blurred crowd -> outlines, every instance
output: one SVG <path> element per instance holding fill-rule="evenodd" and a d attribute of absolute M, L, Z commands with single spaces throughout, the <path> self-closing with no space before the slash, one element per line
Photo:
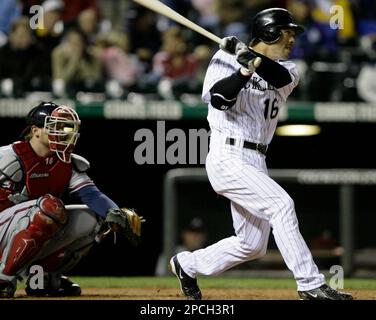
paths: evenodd
<path fill-rule="evenodd" d="M 51 94 L 52 98 L 67 98 L 77 99 L 84 93 L 96 93 L 99 99 L 126 98 L 131 93 L 142 93 L 158 99 L 179 99 L 183 94 L 199 95 L 206 69 L 213 53 L 219 49 L 217 45 L 204 37 L 128 0 L 0 0 L 0 97 L 24 97 L 31 93 L 42 92 Z M 306 32 L 298 38 L 291 58 L 296 62 L 301 74 L 301 83 L 292 96 L 298 100 L 321 101 L 376 101 L 375 79 L 376 73 L 376 1 L 372 0 L 161 0 L 166 4 L 184 16 L 221 37 L 233 35 L 246 42 L 249 38 L 252 17 L 259 11 L 271 7 L 284 7 L 292 12 L 297 22 L 305 26 Z"/>

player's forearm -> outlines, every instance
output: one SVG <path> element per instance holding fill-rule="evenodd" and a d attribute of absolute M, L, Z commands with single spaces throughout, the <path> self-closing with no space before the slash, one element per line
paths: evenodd
<path fill-rule="evenodd" d="M 243 75 L 239 68 L 239 70 L 228 77 L 222 79 L 214 84 L 210 91 L 211 99 L 211 105 L 215 108 L 221 110 L 227 110 L 231 108 L 236 102 L 237 97 L 240 91 L 249 80 L 252 74 L 247 75 Z"/>
<path fill-rule="evenodd" d="M 77 197 L 92 210 L 99 215 L 104 218 L 105 218 L 109 209 L 114 208 L 118 208 L 118 206 L 109 198 L 103 193 L 94 185 L 90 185 L 80 189 L 72 194 L 73 196 Z"/>
<path fill-rule="evenodd" d="M 290 74 L 288 70 L 283 66 L 277 62 L 272 60 L 269 58 L 255 51 L 251 50 L 254 54 L 260 57 L 262 61 L 256 72 L 261 77 L 268 83 L 278 89 L 283 87 L 291 83 L 292 79 Z"/>

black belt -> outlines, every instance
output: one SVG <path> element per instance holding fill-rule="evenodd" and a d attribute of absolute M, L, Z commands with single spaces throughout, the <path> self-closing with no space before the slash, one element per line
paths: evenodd
<path fill-rule="evenodd" d="M 266 155 L 268 149 L 268 145 L 261 144 L 259 143 L 255 143 L 248 141 L 244 141 L 243 144 L 243 148 L 255 150 L 263 154 L 264 155 Z M 236 139 L 228 137 L 227 136 L 225 144 L 234 145 L 236 144 Z"/>

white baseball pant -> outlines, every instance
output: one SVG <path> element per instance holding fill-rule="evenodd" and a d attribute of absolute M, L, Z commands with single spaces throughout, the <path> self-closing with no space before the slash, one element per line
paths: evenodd
<path fill-rule="evenodd" d="M 241 263 L 261 257 L 266 253 L 270 229 L 272 228 L 275 241 L 288 268 L 293 272 L 299 291 L 310 290 L 318 287 L 325 283 L 324 275 L 320 274 L 309 250 L 299 230 L 293 201 L 284 189 L 268 176 L 265 160 L 265 156 L 256 151 L 243 148 L 241 138 L 234 137 L 237 142 L 235 146 L 225 145 L 226 136 L 214 132 L 211 137 L 210 148 L 206 163 L 206 169 L 211 185 L 217 193 L 226 197 L 231 201 L 231 210 L 235 235 L 222 240 L 206 248 L 191 252 L 186 251 L 178 254 L 178 260 L 185 272 L 190 276 L 194 278 L 200 275 L 216 275 Z"/>

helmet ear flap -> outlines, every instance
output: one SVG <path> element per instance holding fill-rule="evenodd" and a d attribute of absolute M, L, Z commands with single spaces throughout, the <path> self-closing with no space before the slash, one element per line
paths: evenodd
<path fill-rule="evenodd" d="M 266 28 L 263 33 L 263 37 L 261 40 L 266 43 L 269 44 L 275 43 L 276 42 L 280 39 L 281 35 L 281 30 L 278 28 L 274 26 L 275 27 Z"/>

